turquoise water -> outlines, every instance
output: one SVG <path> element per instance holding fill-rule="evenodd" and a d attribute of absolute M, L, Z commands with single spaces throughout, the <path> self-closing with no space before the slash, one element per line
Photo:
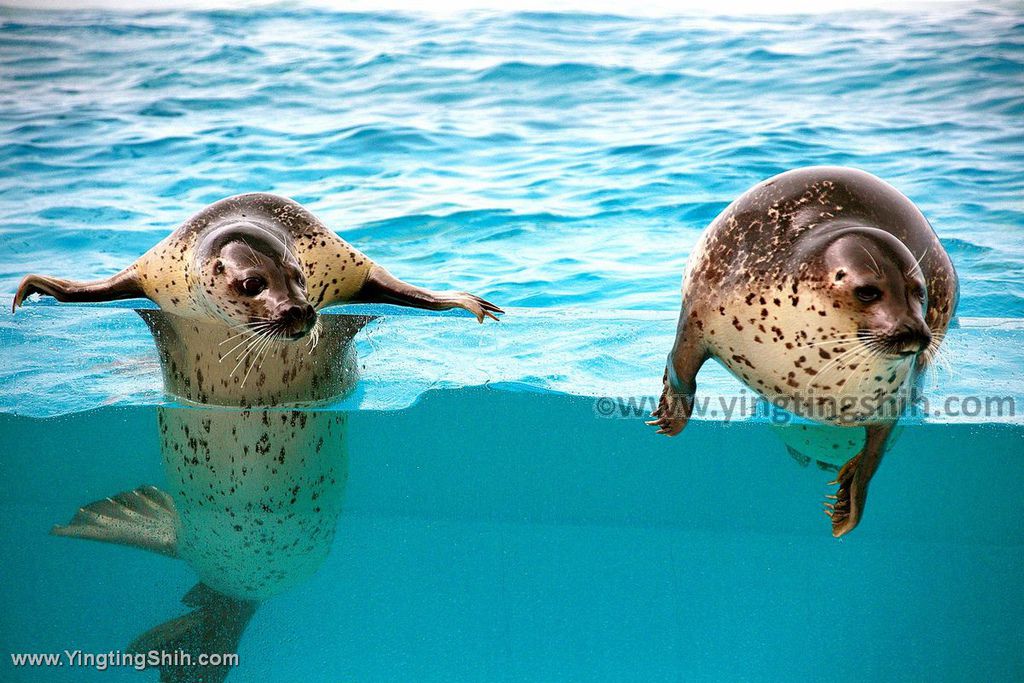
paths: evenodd
<path fill-rule="evenodd" d="M 354 392 L 324 409 L 347 419 L 348 481 L 329 556 L 315 576 L 261 605 L 243 638 L 231 681 L 342 680 L 815 680 L 834 676 L 875 680 L 1019 680 L 1024 677 L 1024 536 L 1016 519 L 1023 465 L 1021 415 L 931 416 L 909 422 L 874 480 L 864 523 L 837 542 L 818 508 L 832 474 L 795 463 L 764 420 L 704 417 L 675 440 L 654 438 L 633 413 L 602 416 L 594 399 L 655 395 L 673 333 L 683 264 L 705 224 L 746 187 L 777 172 L 808 164 L 853 164 L 885 178 L 912 198 L 936 227 L 961 276 L 960 320 L 946 342 L 952 364 L 928 377 L 929 396 L 1012 396 L 1024 410 L 1024 126 L 1024 15 L 1016 3 L 974 3 L 905 11 L 856 11 L 807 15 L 636 17 L 478 12 L 446 17 L 348 13 L 286 5 L 250 11 L 109 12 L 0 9 L 0 300 L 31 270 L 81 278 L 113 274 L 202 206 L 231 193 L 266 190 L 294 197 L 397 276 L 427 287 L 469 289 L 510 311 L 500 325 L 392 309 L 339 309 L 380 316 L 356 337 L 361 379 Z M 145 483 L 165 484 L 157 416 L 171 409 L 148 328 L 128 306 L 61 306 L 34 301 L 13 316 L 0 313 L 0 680 L 141 680 L 134 671 L 12 668 L 7 653 L 120 650 L 144 630 L 187 611 L 179 600 L 197 579 L 186 563 L 132 549 L 50 536 L 79 506 Z M 702 393 L 729 397 L 742 388 L 711 363 L 700 374 Z"/>
<path fill-rule="evenodd" d="M 228 681 L 349 680 L 817 680 L 833 676 L 878 680 L 1019 680 L 1022 670 L 1022 535 L 1015 524 L 1023 466 L 1020 429 L 1005 425 L 909 427 L 873 481 L 870 508 L 860 527 L 842 542 L 832 538 L 818 506 L 829 474 L 796 466 L 763 428 L 701 422 L 689 427 L 683 443 L 639 435 L 637 422 L 596 418 L 588 400 L 476 389 L 434 393 L 408 411 L 359 411 L 351 419 L 349 484 L 331 555 L 313 579 L 261 605 L 239 650 L 242 663 Z M 177 601 L 196 580 L 186 564 L 136 550 L 46 536 L 50 524 L 67 520 L 79 504 L 162 477 L 153 408 L 121 408 L 41 421 L 0 416 L 8 445 L 2 466 L 3 538 L 16 553 L 6 555 L 0 602 L 4 651 L 59 651 L 70 646 L 96 652 L 125 647 L 141 631 L 186 611 Z M 4 680 L 141 680 L 134 671 L 17 671 L 4 668 Z"/>
<path fill-rule="evenodd" d="M 507 306 L 677 310 L 679 273 L 700 231 L 724 206 L 755 182 L 790 168 L 815 164 L 855 165 L 886 179 L 915 200 L 937 229 L 961 274 L 961 316 L 1024 317 L 1024 210 L 1019 199 L 1024 182 L 1024 24 L 1019 5 L 965 3 L 912 13 L 866 11 L 798 16 L 642 18 L 585 15 L 476 13 L 448 18 L 339 13 L 283 7 L 257 10 L 128 14 L 4 11 L 0 31 L 0 292 L 12 292 L 20 275 L 41 268 L 85 277 L 115 272 L 204 205 L 230 194 L 260 190 L 293 196 L 394 273 L 425 286 L 458 285 Z"/>

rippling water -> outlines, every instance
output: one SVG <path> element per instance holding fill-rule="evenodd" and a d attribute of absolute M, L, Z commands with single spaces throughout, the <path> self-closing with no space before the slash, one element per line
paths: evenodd
<path fill-rule="evenodd" d="M 987 7 L 949 6 L 911 13 L 847 12 L 809 16 L 629 18 L 602 15 L 473 13 L 459 17 L 341 13 L 288 6 L 249 11 L 194 11 L 131 13 L 0 10 L 0 287 L 8 295 L 28 270 L 82 277 L 106 275 L 126 265 L 194 211 L 225 195 L 260 190 L 293 196 L 399 276 L 427 286 L 468 288 L 506 306 L 675 310 L 683 264 L 701 229 L 733 198 L 761 178 L 808 163 L 861 166 L 890 181 L 916 201 L 941 235 L 962 276 L 962 315 L 1024 317 L 1024 129 L 1024 14 L 1015 3 Z"/>

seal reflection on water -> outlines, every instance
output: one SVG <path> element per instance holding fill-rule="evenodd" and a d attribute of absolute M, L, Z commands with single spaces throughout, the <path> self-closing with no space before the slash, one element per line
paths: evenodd
<path fill-rule="evenodd" d="M 831 424 L 867 427 L 864 447 L 842 467 L 835 482 L 840 487 L 826 507 L 835 537 L 851 531 L 861 519 L 869 482 L 878 466 L 909 391 L 936 353 L 957 307 L 958 283 L 952 263 L 926 219 L 910 200 L 884 181 L 859 170 L 834 167 L 812 167 L 787 172 L 756 185 L 727 207 L 704 232 L 689 261 L 683 284 L 683 302 L 675 341 L 666 366 L 662 397 L 650 423 L 669 436 L 682 432 L 692 412 L 698 370 L 708 358 L 714 358 L 763 397 L 803 417 Z"/>

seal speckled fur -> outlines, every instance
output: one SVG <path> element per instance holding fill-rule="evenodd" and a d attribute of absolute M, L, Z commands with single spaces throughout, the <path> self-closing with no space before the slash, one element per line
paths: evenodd
<path fill-rule="evenodd" d="M 146 297 L 165 311 L 179 316 L 241 324 L 276 321 L 298 336 L 310 330 L 316 311 L 336 303 L 355 301 L 388 303 L 438 310 L 464 308 L 482 322 L 486 316 L 496 320 L 501 308 L 466 292 L 433 292 L 401 281 L 335 234 L 305 208 L 290 199 L 270 194 L 252 193 L 223 199 L 200 211 L 120 273 L 102 281 L 80 282 L 33 274 L 23 278 L 13 301 L 14 310 L 36 292 L 70 302 L 91 302 Z"/>
<path fill-rule="evenodd" d="M 370 317 L 325 315 L 321 320 L 322 343 L 309 345 L 280 341 L 244 389 L 229 372 L 235 355 L 219 350 L 232 332 L 227 326 L 159 311 L 141 311 L 157 342 L 167 392 L 188 403 L 157 407 L 160 448 L 169 493 L 147 485 L 83 506 L 67 525 L 54 527 L 53 534 L 135 546 L 182 559 L 195 570 L 201 582 L 183 601 L 196 610 L 149 630 L 130 646 L 129 651 L 184 650 L 195 657 L 204 652 L 234 652 L 245 627 L 260 602 L 310 577 L 322 564 L 331 548 L 343 502 L 348 462 L 347 412 L 277 407 L 326 400 L 350 391 L 359 376 L 352 339 Z M 162 668 L 162 681 L 196 681 L 197 667 Z M 222 681 L 227 669 L 202 669 L 204 680 Z"/>
<path fill-rule="evenodd" d="M 318 309 L 339 302 L 352 300 L 364 285 L 373 262 L 329 229 L 307 210 L 293 200 L 269 194 L 244 194 L 218 201 L 187 220 L 183 225 L 141 257 L 132 265 L 145 296 L 159 305 L 162 310 L 186 317 L 207 317 L 207 306 L 198 293 L 213 295 L 216 284 L 196 261 L 196 247 L 201 237 L 217 229 L 242 222 L 279 226 L 290 238 L 305 274 L 308 299 Z M 240 311 L 243 305 L 241 300 L 226 302 L 228 308 Z"/>

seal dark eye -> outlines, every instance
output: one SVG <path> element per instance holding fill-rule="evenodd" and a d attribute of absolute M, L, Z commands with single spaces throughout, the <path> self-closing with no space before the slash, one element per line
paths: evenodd
<path fill-rule="evenodd" d="M 260 277 L 249 277 L 242 281 L 239 287 L 242 293 L 248 296 L 256 296 L 266 288 L 266 283 L 264 279 Z"/>
<path fill-rule="evenodd" d="M 916 297 L 922 302 L 924 302 L 926 298 L 926 293 L 924 288 L 917 287 L 913 292 Z"/>
<path fill-rule="evenodd" d="M 882 296 L 882 291 L 877 287 L 869 285 L 858 287 L 854 290 L 855 297 L 862 302 L 869 303 L 879 300 Z"/>

